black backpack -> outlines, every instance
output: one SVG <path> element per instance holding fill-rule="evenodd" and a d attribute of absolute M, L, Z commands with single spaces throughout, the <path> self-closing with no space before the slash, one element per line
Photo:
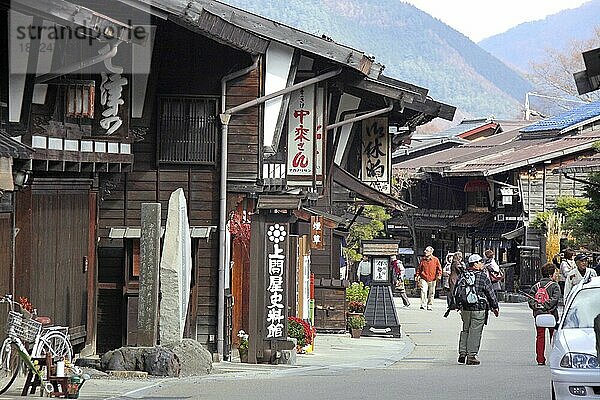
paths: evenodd
<path fill-rule="evenodd" d="M 453 296 L 452 295 L 453 308 L 462 308 L 462 307 L 475 305 L 480 301 L 479 297 L 476 292 L 475 287 L 475 272 L 467 270 L 461 274 L 455 286 Z"/>

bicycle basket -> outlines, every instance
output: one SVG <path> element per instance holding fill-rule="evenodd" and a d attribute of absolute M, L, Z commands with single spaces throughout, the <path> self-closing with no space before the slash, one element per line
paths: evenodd
<path fill-rule="evenodd" d="M 6 331 L 8 334 L 12 330 L 22 341 L 31 343 L 35 341 L 36 337 L 40 332 L 42 327 L 41 323 L 32 319 L 26 318 L 21 314 L 14 311 L 10 311 L 9 314 L 6 327 Z"/>

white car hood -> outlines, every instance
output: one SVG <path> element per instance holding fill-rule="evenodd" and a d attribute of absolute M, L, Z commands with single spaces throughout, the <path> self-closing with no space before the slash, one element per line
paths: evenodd
<path fill-rule="evenodd" d="M 561 341 L 565 349 L 566 349 L 570 352 L 583 353 L 596 355 L 596 349 L 595 345 L 596 337 L 593 329 L 589 328 L 583 329 L 560 329 Z"/>

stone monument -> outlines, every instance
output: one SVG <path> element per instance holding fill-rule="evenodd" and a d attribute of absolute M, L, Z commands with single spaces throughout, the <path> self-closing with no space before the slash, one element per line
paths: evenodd
<path fill-rule="evenodd" d="M 183 190 L 179 188 L 170 195 L 163 249 L 160 265 L 161 298 L 160 305 L 160 339 L 162 344 L 180 342 L 183 338 L 185 324 L 188 307 L 190 291 L 192 262 L 191 257 L 191 245 L 190 230 L 188 221 L 186 201 Z"/>

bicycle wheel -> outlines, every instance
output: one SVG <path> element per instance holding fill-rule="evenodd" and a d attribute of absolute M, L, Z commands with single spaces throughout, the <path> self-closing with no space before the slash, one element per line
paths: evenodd
<path fill-rule="evenodd" d="M 18 347 L 13 343 L 6 341 L 5 342 L 0 353 L 0 394 L 5 393 L 11 386 L 19 373 L 20 365 L 20 357 L 18 353 Z"/>
<path fill-rule="evenodd" d="M 40 345 L 37 357 L 44 357 L 47 353 L 51 354 L 52 359 L 56 361 L 65 360 L 71 362 L 73 353 L 73 349 L 67 336 L 60 332 L 50 332 L 44 335 L 40 339 Z"/>

